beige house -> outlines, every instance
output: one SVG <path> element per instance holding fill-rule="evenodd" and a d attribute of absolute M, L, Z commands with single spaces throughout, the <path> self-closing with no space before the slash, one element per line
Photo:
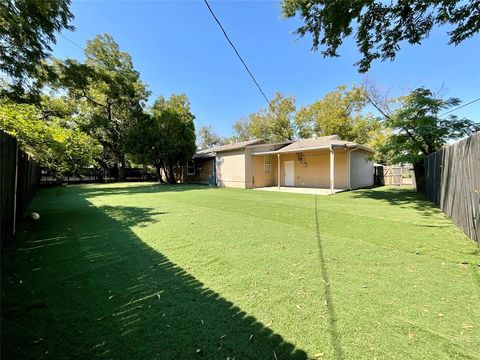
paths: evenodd
<path fill-rule="evenodd" d="M 332 192 L 369 186 L 373 185 L 373 163 L 369 157 L 374 151 L 365 146 L 350 142 L 340 140 L 337 135 L 328 136 L 277 143 L 266 143 L 262 140 L 240 142 L 199 151 L 188 168 L 197 167 L 207 159 L 210 163 L 208 174 L 203 174 L 203 181 L 195 181 L 213 184 L 212 178 L 216 186 L 225 187 L 252 188 L 273 187 L 321 188 L 328 189 Z M 200 165 L 199 173 L 206 167 Z M 198 174 L 193 169 L 190 174 Z"/>

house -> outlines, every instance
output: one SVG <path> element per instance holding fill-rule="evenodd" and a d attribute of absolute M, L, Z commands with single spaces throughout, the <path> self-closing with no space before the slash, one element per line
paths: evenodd
<path fill-rule="evenodd" d="M 328 189 L 332 192 L 369 186 L 373 185 L 373 163 L 370 158 L 374 151 L 366 146 L 342 140 L 336 135 L 275 143 L 267 143 L 263 140 L 254 140 L 213 147 L 198 152 L 188 164 L 184 182 L 199 182 L 224 187 L 252 188 L 271 187 L 290 187 L 323 188 Z"/>

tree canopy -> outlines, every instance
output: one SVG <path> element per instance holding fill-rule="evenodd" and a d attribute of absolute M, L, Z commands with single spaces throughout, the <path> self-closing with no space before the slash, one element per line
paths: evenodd
<path fill-rule="evenodd" d="M 360 72 L 366 72 L 371 67 L 371 62 L 377 59 L 386 60 L 393 60 L 400 49 L 401 43 L 419 44 L 427 37 L 434 26 L 450 25 L 453 29 L 448 33 L 450 37 L 449 43 L 456 45 L 480 31 L 479 11 L 480 7 L 480 0 L 463 1 L 459 0 L 409 0 L 388 2 L 376 0 L 333 1 L 325 0 L 282 0 L 282 10 L 284 17 L 289 18 L 299 16 L 303 23 L 295 32 L 300 36 L 311 35 L 313 39 L 312 49 L 316 51 L 321 47 L 323 55 L 327 57 L 337 57 L 339 47 L 347 37 L 354 34 L 355 40 L 362 57 L 356 64 Z"/>
<path fill-rule="evenodd" d="M 204 149 L 219 145 L 223 145 L 226 141 L 222 137 L 215 133 L 211 125 L 207 126 L 201 126 L 197 133 L 197 145 L 200 149 Z"/>
<path fill-rule="evenodd" d="M 196 149 L 195 139 L 194 115 L 191 113 L 189 100 L 185 94 L 173 95 L 167 100 L 161 96 L 155 102 L 148 115 L 143 117 L 136 125 L 128 141 L 130 150 L 139 162 L 155 166 L 157 173 L 158 180 L 163 181 L 163 173 L 169 183 L 175 183 L 177 179 L 176 169 L 187 161 L 191 159 L 194 154 Z"/>
<path fill-rule="evenodd" d="M 90 134 L 102 144 L 104 150 L 103 159 L 107 162 L 114 163 L 119 170 L 119 179 L 122 180 L 124 176 L 125 158 L 126 153 L 125 144 L 130 131 L 136 120 L 143 115 L 143 104 L 149 93 L 139 74 L 134 68 L 132 60 L 129 54 L 121 51 L 118 45 L 109 34 L 98 35 L 92 40 L 88 41 L 85 49 L 86 63 L 80 63 L 75 60 L 55 61 L 54 65 L 57 75 L 54 84 L 59 88 L 67 89 L 72 99 L 76 99 L 78 106 L 79 119 L 82 128 Z"/>
<path fill-rule="evenodd" d="M 47 120 L 44 115 L 36 106 L 25 104 L 18 104 L 2 101 L 0 105 L 0 128 L 18 139 L 20 146 L 28 153 L 34 156 L 41 165 L 52 171 L 57 178 L 61 178 L 67 174 L 77 174 L 81 168 L 95 164 L 95 159 L 101 151 L 101 147 L 96 141 L 76 127 L 73 122 L 69 123 L 70 127 L 66 127 L 66 123 L 62 119 L 50 116 Z"/>
<path fill-rule="evenodd" d="M 270 106 L 261 109 L 257 112 L 251 114 L 246 118 L 241 119 L 234 123 L 233 128 L 234 138 L 241 141 L 255 139 L 264 139 L 268 141 L 279 141 L 290 140 L 294 138 L 293 117 L 296 109 L 295 104 L 295 98 L 292 96 L 286 97 L 278 91 L 270 102 Z"/>
<path fill-rule="evenodd" d="M 440 149 L 451 140 L 457 140 L 469 135 L 476 131 L 480 130 L 480 124 L 464 118 L 459 118 L 455 115 L 441 116 L 441 111 L 445 111 L 451 107 L 457 106 L 462 102 L 457 98 L 442 99 L 436 98 L 431 90 L 424 88 L 417 88 L 408 95 L 398 99 L 401 103 L 400 107 L 391 114 L 387 114 L 386 123 L 393 131 L 380 149 L 382 153 L 387 154 L 393 163 L 404 162 L 414 163 L 417 188 L 421 191 L 424 180 L 423 158 L 428 155 Z"/>
<path fill-rule="evenodd" d="M 50 44 L 56 42 L 55 34 L 64 29 L 73 30 L 71 23 L 73 16 L 69 8 L 71 0 L 55 0 L 43 1 L 21 0 L 5 0 L 0 2 L 0 71 L 8 76 L 8 82 L 2 86 L 2 93 L 18 100 L 25 96 L 27 82 L 35 78 L 42 60 L 47 58 L 51 49 Z"/>

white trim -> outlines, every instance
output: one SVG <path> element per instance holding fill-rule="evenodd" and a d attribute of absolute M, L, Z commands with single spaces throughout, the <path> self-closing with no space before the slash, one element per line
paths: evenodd
<path fill-rule="evenodd" d="M 264 155 L 264 173 L 270 174 L 271 172 L 271 164 L 272 162 L 271 155 Z M 267 164 L 267 159 L 269 160 Z M 268 167 L 268 172 L 267 170 Z"/>
<path fill-rule="evenodd" d="M 280 175 L 281 167 L 280 158 L 280 154 L 277 154 L 277 182 L 278 188 L 280 191 L 281 184 Z"/>
<path fill-rule="evenodd" d="M 333 146 L 330 145 L 329 155 L 330 163 L 330 190 L 333 195 L 334 191 L 334 186 L 335 182 L 334 175 L 334 162 L 335 160 L 334 155 L 334 151 Z"/>

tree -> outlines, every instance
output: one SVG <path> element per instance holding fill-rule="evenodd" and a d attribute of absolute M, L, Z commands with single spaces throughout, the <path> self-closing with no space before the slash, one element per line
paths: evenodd
<path fill-rule="evenodd" d="M 264 139 L 268 141 L 279 141 L 290 140 L 294 138 L 293 117 L 296 109 L 295 104 L 295 98 L 292 96 L 287 97 L 277 92 L 274 97 L 270 102 L 270 106 L 266 108 L 261 109 L 256 113 L 252 113 L 247 118 L 243 118 L 239 120 L 233 125 L 234 137 L 238 140 Z"/>
<path fill-rule="evenodd" d="M 10 80 L 2 86 L 2 93 L 18 101 L 25 96 L 27 82 L 36 76 L 41 62 L 47 58 L 51 49 L 50 44 L 56 42 L 55 34 L 65 29 L 70 30 L 75 29 L 70 25 L 73 15 L 69 10 L 70 0 L 55 0 L 43 1 L 21 0 L 5 0 L 0 2 L 0 69 Z"/>
<path fill-rule="evenodd" d="M 197 137 L 198 146 L 200 149 L 204 149 L 219 145 L 223 145 L 225 143 L 225 139 L 224 139 L 215 133 L 210 125 L 208 126 L 203 126 L 198 130 Z"/>
<path fill-rule="evenodd" d="M 118 169 L 118 180 L 124 180 L 124 172 L 126 151 L 125 146 L 129 133 L 137 119 L 143 116 L 143 103 L 149 94 L 138 73 L 133 66 L 132 60 L 129 54 L 121 51 L 118 45 L 109 34 L 98 35 L 92 40 L 88 41 L 85 50 L 86 59 L 84 65 L 74 60 L 57 61 L 53 64 L 57 71 L 56 86 L 68 89 L 72 98 L 78 100 L 80 117 L 83 121 L 81 127 L 102 144 L 105 152 L 104 159 L 110 159 Z"/>
<path fill-rule="evenodd" d="M 370 67 L 372 61 L 376 59 L 387 60 L 393 60 L 400 48 L 400 43 L 405 41 L 411 44 L 419 44 L 428 36 L 433 26 L 452 25 L 453 29 L 448 33 L 450 37 L 449 43 L 456 45 L 480 31 L 480 0 L 463 1 L 459 0 L 410 0 L 386 2 L 378 0 L 331 1 L 325 0 L 283 0 L 282 9 L 284 17 L 289 18 L 299 15 L 304 24 L 295 31 L 301 37 L 311 33 L 313 39 L 312 49 L 316 51 L 323 45 L 322 54 L 327 57 L 338 57 L 337 51 L 344 39 L 353 34 L 356 25 L 355 40 L 362 57 L 356 64 L 360 72 L 366 72 Z"/>
<path fill-rule="evenodd" d="M 81 168 L 96 164 L 94 159 L 101 151 L 101 147 L 95 140 L 74 126 L 67 128 L 61 125 L 58 118 L 52 117 L 45 121 L 41 111 L 33 105 L 23 104 L 16 104 L 4 101 L 0 103 L 0 128 L 18 139 L 20 145 L 25 151 L 34 156 L 42 166 L 52 171 L 56 177 L 60 179 L 67 174 L 78 174 Z"/>
<path fill-rule="evenodd" d="M 140 162 L 155 165 L 158 181 L 163 182 L 162 173 L 165 174 L 166 180 L 170 183 L 176 183 L 176 178 L 175 169 L 192 158 L 196 149 L 195 140 L 194 116 L 190 110 L 190 105 L 187 96 L 182 94 L 180 95 L 173 95 L 166 101 L 162 96 L 156 100 L 149 115 L 144 117 L 137 124 L 134 131 L 132 131 L 129 141 L 130 150 Z"/>
<path fill-rule="evenodd" d="M 390 115 L 386 114 L 386 124 L 393 129 L 393 132 L 382 147 L 382 152 L 391 154 L 393 162 L 410 162 L 414 166 L 417 188 L 420 192 L 424 190 L 425 174 L 423 163 L 424 157 L 440 149 L 450 140 L 456 140 L 467 136 L 480 129 L 480 125 L 464 118 L 459 118 L 453 114 L 446 117 L 439 116 L 440 112 L 454 106 L 458 106 L 461 102 L 458 98 L 440 99 L 435 97 L 431 90 L 424 88 L 417 88 L 408 95 L 400 98 L 401 107 Z"/>
<path fill-rule="evenodd" d="M 300 137 L 305 138 L 314 135 L 323 136 L 337 134 L 342 140 L 353 141 L 362 144 L 368 144 L 378 136 L 383 131 L 381 121 L 371 114 L 363 114 L 362 112 L 367 102 L 366 94 L 363 87 L 352 86 L 350 89 L 345 86 L 339 86 L 336 90 L 326 94 L 323 98 L 310 105 L 302 107 L 295 115 L 295 124 Z"/>

